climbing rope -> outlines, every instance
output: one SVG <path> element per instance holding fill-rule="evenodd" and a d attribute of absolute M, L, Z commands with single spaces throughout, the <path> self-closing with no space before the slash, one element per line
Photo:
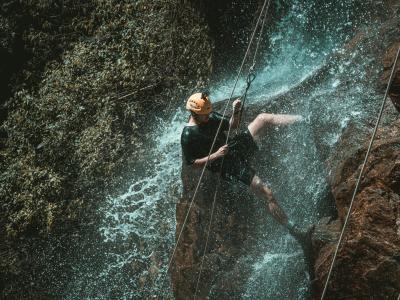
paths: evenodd
<path fill-rule="evenodd" d="M 265 0 L 257 22 L 256 27 L 253 32 L 253 36 L 257 28 L 260 19 L 264 11 L 263 23 L 259 32 L 258 40 L 255 52 L 254 51 L 253 61 L 248 73 L 246 81 L 247 85 L 244 93 L 242 97 L 243 101 L 239 114 L 239 122 L 237 128 L 239 129 L 241 117 L 247 96 L 247 93 L 250 88 L 253 81 L 255 80 L 256 76 L 254 72 L 254 68 L 259 47 L 260 41 L 262 37 L 264 26 L 271 0 L 268 0 L 268 3 L 266 7 L 267 0 Z M 214 194 L 209 224 L 208 223 L 206 242 L 204 248 L 200 266 L 200 268 L 196 284 L 194 299 L 195 299 L 197 294 L 202 273 L 205 256 L 207 250 L 208 244 L 214 212 L 215 205 L 221 181 L 222 172 L 224 161 L 224 157 L 223 155 L 216 187 Z M 228 142 L 232 126 L 230 122 L 229 126 L 226 139 L 225 144 L 228 144 Z M 228 102 L 229 103 L 232 97 L 233 91 Z M 250 48 L 252 42 L 252 38 L 249 45 Z M 222 124 L 222 118 L 220 124 Z"/>
<path fill-rule="evenodd" d="M 245 63 L 249 54 L 252 43 L 253 43 L 254 37 L 260 22 L 262 14 L 267 4 L 267 0 L 265 0 L 260 14 L 258 18 L 250 39 L 249 44 L 247 48 L 234 83 L 230 96 L 225 106 L 223 111 L 221 120 L 218 127 L 214 138 L 208 154 L 206 163 L 203 167 L 192 198 L 190 202 L 189 207 L 185 216 L 184 221 L 179 232 L 177 240 L 173 251 L 165 274 L 168 274 L 178 246 L 179 242 L 187 221 L 196 196 L 207 166 L 218 136 L 220 132 L 222 127 L 222 123 L 234 93 Z M 160 291 L 162 291 L 165 282 L 165 278 L 162 282 Z M 229 135 L 232 126 L 229 126 L 228 135 Z M 270 0 L 269 0 L 268 4 L 269 6 Z M 255 60 L 253 58 L 253 63 Z"/>
<path fill-rule="evenodd" d="M 214 194 L 211 212 L 210 216 L 210 220 L 208 225 L 206 241 L 203 252 L 200 267 L 199 273 L 197 279 L 194 297 L 195 300 L 198 291 L 199 283 L 201 278 L 203 266 L 205 258 L 205 254 L 207 250 L 209 238 L 209 235 L 211 228 L 214 212 L 215 205 L 217 196 L 217 193 L 219 189 L 221 177 L 221 173 L 220 172 L 220 176 L 218 176 L 216 189 Z"/>
<path fill-rule="evenodd" d="M 142 91 L 149 89 L 153 87 L 155 87 L 160 83 L 156 83 L 151 85 L 150 85 L 140 89 L 118 97 L 118 100 L 120 100 L 125 98 L 136 94 Z"/>
<path fill-rule="evenodd" d="M 351 214 L 352 209 L 356 194 L 357 193 L 366 164 L 372 148 L 373 142 L 375 138 L 376 134 L 383 112 L 388 94 L 393 78 L 400 52 L 400 46 L 399 46 L 394 62 L 393 66 L 387 87 L 382 103 L 378 116 L 374 130 L 370 141 L 369 146 L 362 165 L 352 197 L 348 211 L 341 232 L 335 251 L 325 283 L 321 299 L 322 300 L 324 299 L 329 281 L 338 252 L 341 243 L 343 238 L 344 232 Z"/>
<path fill-rule="evenodd" d="M 245 105 L 247 98 L 247 93 L 253 81 L 255 80 L 256 76 L 254 70 L 256 63 L 257 56 L 259 49 L 260 42 L 262 39 L 262 34 L 264 30 L 264 27 L 271 1 L 272 0 L 269 0 L 266 7 L 265 11 L 261 28 L 259 34 L 256 47 L 253 58 L 252 64 L 250 68 L 249 69 L 246 81 L 247 85 L 245 91 L 240 99 L 242 99 L 242 105 L 239 114 L 239 119 L 238 126 L 236 132 L 237 133 L 238 133 L 240 128 L 241 120 L 244 110 Z M 262 13 L 261 11 L 260 16 Z"/>

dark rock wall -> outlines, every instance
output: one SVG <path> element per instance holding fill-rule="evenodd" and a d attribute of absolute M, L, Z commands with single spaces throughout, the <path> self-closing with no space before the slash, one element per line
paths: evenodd
<path fill-rule="evenodd" d="M 204 257 L 204 262 L 197 292 L 197 299 L 204 299 L 208 297 L 215 299 L 237 299 L 250 271 L 248 263 L 244 263 L 250 253 L 254 254 L 257 246 L 255 230 L 267 216 L 265 207 L 248 193 L 247 188 L 240 185 L 234 186 L 222 180 L 216 199 L 212 225 L 210 231 L 209 242 Z M 216 175 L 207 171 L 190 212 L 173 260 L 171 270 L 171 278 L 175 299 L 191 299 L 196 291 L 196 287 L 206 242 L 214 195 L 218 179 Z M 201 170 L 193 170 L 190 166 L 182 165 L 182 178 L 184 189 L 183 197 L 177 205 L 176 214 L 176 237 L 178 237 L 185 219 Z"/>
<path fill-rule="evenodd" d="M 210 32 L 211 36 L 215 42 L 215 53 L 214 76 L 223 78 L 237 72 L 249 42 L 251 30 L 255 25 L 256 21 L 264 2 L 263 0 L 237 1 L 228 0 L 222 1 L 202 0 L 196 2 L 207 20 L 210 27 Z M 260 53 L 268 47 L 268 35 L 273 29 L 274 22 L 282 15 L 286 7 L 284 4 L 278 11 L 274 1 L 271 1 L 264 32 L 262 37 L 263 41 L 261 44 Z M 258 59 L 262 59 L 263 55 L 259 55 Z"/>
<path fill-rule="evenodd" d="M 399 172 L 400 144 L 400 124 L 397 120 L 389 127 L 385 127 L 380 129 L 367 164 L 363 178 L 353 206 L 353 211 L 345 233 L 343 241 L 338 254 L 326 296 L 326 299 L 395 299 L 400 290 L 400 264 L 399 260 L 400 242 L 399 226 L 400 222 L 400 196 L 399 192 L 400 182 Z M 354 128 L 349 128 L 339 145 L 341 159 L 332 165 L 331 184 L 339 215 L 339 221 L 317 225 L 314 237 L 314 247 L 317 254 L 315 265 L 316 280 L 315 285 L 316 299 L 319 299 L 329 268 L 341 226 L 345 219 L 355 185 L 368 144 L 368 135 L 363 134 L 364 142 L 360 144 L 353 144 L 352 137 L 360 133 Z M 349 141 L 353 147 L 348 147 Z"/>
<path fill-rule="evenodd" d="M 383 60 L 384 72 L 381 79 L 383 86 L 387 86 L 387 81 L 388 83 L 393 68 L 393 64 L 398 50 L 400 46 L 400 42 L 396 42 L 389 48 Z M 399 113 L 400 111 L 400 63 L 398 60 L 394 75 L 393 80 L 389 90 L 389 96 L 393 104 Z"/>
<path fill-rule="evenodd" d="M 399 174 L 400 142 L 400 124 L 398 120 L 398 102 L 399 66 L 397 66 L 380 126 L 356 196 L 352 212 L 334 267 L 329 283 L 325 299 L 396 299 L 400 292 L 400 263 L 399 259 L 400 247 L 400 178 Z M 327 168 L 329 172 L 329 179 L 338 212 L 338 220 L 326 218 L 317 223 L 313 236 L 314 264 L 315 277 L 314 286 L 314 299 L 320 299 L 341 229 L 347 213 L 362 163 L 364 159 L 375 122 L 375 118 L 364 124 L 350 124 L 344 132 L 335 150 L 327 159 Z M 391 18 L 386 19 L 378 31 L 389 48 L 381 49 L 375 38 L 366 45 L 365 40 L 372 38 L 364 33 L 359 33 L 347 44 L 350 50 L 361 45 L 382 62 L 382 70 L 379 70 L 380 80 L 375 76 L 371 76 L 374 80 L 371 84 L 381 90 L 377 103 L 381 101 L 387 85 L 399 44 L 398 17 L 398 5 L 387 0 L 383 5 L 393 13 Z M 376 73 L 370 70 L 371 75 Z"/>

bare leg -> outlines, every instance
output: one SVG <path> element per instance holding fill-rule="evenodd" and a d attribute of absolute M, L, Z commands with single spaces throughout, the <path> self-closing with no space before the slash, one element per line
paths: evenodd
<path fill-rule="evenodd" d="M 282 225 L 286 226 L 288 224 L 288 220 L 286 215 L 284 212 L 273 197 L 272 192 L 261 180 L 257 175 L 255 175 L 250 185 L 250 188 L 253 193 L 258 197 L 266 201 L 267 208 L 276 221 L 277 221 Z"/>
<path fill-rule="evenodd" d="M 273 197 L 272 192 L 261 180 L 256 174 L 251 183 L 250 188 L 253 193 L 257 196 L 262 199 L 266 201 L 267 208 L 275 220 L 285 227 L 286 227 L 288 231 L 298 242 L 302 248 L 305 255 L 306 262 L 311 269 L 310 258 L 311 248 L 311 236 L 312 230 L 308 231 L 304 231 L 295 224 L 289 221 L 286 215 Z M 313 274 L 311 271 L 309 275 Z"/>
<path fill-rule="evenodd" d="M 291 124 L 302 119 L 302 117 L 298 115 L 273 114 L 261 113 L 248 125 L 248 130 L 255 140 L 259 139 L 267 125 L 284 125 Z"/>

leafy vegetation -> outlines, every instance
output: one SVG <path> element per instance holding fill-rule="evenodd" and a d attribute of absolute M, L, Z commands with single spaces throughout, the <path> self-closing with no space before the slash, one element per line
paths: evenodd
<path fill-rule="evenodd" d="M 95 208 L 97 203 L 116 188 L 121 179 L 121 175 L 143 152 L 142 144 L 148 128 L 144 123 L 151 124 L 152 118 L 178 103 L 181 98 L 195 88 L 205 84 L 211 70 L 212 58 L 212 42 L 208 37 L 208 29 L 200 14 L 190 3 L 173 0 L 155 1 L 71 0 L 41 1 L 9 1 L 3 5 L 0 25 L 5 33 L 1 40 L 3 48 L 13 52 L 12 44 L 17 40 L 23 44 L 24 52 L 21 70 L 14 73 L 11 82 L 13 93 L 7 104 L 8 117 L 1 128 L 7 135 L 6 146 L 1 153 L 0 201 L 3 236 L 16 238 L 27 235 L 44 236 L 63 227 L 82 221 L 82 214 Z"/>

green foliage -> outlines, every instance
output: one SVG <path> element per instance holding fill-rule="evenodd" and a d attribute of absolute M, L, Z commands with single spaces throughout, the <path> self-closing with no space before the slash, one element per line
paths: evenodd
<path fill-rule="evenodd" d="M 152 123 L 154 111 L 161 111 L 171 103 L 175 107 L 181 94 L 187 94 L 197 86 L 204 84 L 211 70 L 212 46 L 204 21 L 190 3 L 183 4 L 176 0 L 152 1 L 128 1 L 94 0 L 77 3 L 72 1 L 64 1 L 65 7 L 60 6 L 63 1 L 10 1 L 19 7 L 20 20 L 30 18 L 34 26 L 27 28 L 15 21 L 13 27 L 22 30 L 21 36 L 27 49 L 32 49 L 30 58 L 16 83 L 17 90 L 8 104 L 9 116 L 3 127 L 8 136 L 0 184 L 2 217 L 9 237 L 27 234 L 47 234 L 60 224 L 80 221 L 81 212 L 91 208 L 117 185 L 124 168 L 128 168 L 144 151 L 142 145 L 146 135 L 144 124 Z"/>

